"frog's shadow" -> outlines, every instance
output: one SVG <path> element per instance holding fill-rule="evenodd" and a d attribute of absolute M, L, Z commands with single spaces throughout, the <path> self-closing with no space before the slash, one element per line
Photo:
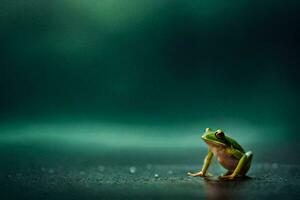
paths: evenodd
<path fill-rule="evenodd" d="M 213 182 L 217 183 L 230 182 L 243 182 L 252 180 L 253 178 L 248 176 L 238 177 L 234 179 L 230 180 L 225 180 L 221 179 L 217 176 L 206 176 L 203 178 L 205 182 Z"/>

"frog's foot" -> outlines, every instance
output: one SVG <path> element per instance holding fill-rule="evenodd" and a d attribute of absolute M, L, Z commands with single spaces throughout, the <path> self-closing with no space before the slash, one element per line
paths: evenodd
<path fill-rule="evenodd" d="M 203 177 L 205 176 L 201 170 L 200 172 L 194 173 L 188 172 L 187 174 L 190 176 L 194 177 L 198 176 Z"/>
<path fill-rule="evenodd" d="M 232 174 L 234 172 L 232 171 L 228 171 L 225 173 L 221 175 L 223 176 L 227 176 Z"/>
<path fill-rule="evenodd" d="M 221 180 L 232 180 L 236 179 L 236 176 L 235 176 L 231 174 L 229 175 L 219 176 L 218 178 Z"/>
<path fill-rule="evenodd" d="M 241 179 L 247 177 L 243 175 L 237 175 L 229 174 L 227 175 L 219 176 L 218 178 L 221 180 L 228 180 Z"/>

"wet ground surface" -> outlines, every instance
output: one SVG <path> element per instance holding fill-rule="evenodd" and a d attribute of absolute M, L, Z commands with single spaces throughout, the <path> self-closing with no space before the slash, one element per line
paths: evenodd
<path fill-rule="evenodd" d="M 254 154 L 253 161 L 247 178 L 233 181 L 219 181 L 217 176 L 226 171 L 214 159 L 208 171 L 214 175 L 208 178 L 192 177 L 187 176 L 188 171 L 195 172 L 201 168 L 203 160 L 207 152 L 207 147 L 196 137 L 187 138 L 169 134 L 170 137 L 158 134 L 146 137 L 132 137 L 128 134 L 122 137 L 110 134 L 106 136 L 97 128 L 94 135 L 87 134 L 88 127 L 81 128 L 60 129 L 55 126 L 44 126 L 36 128 L 11 126 L 11 128 L 0 127 L 0 187 L 0 199 L 8 200 L 12 199 L 49 200 L 59 199 L 63 200 L 70 199 L 74 200 L 113 199 L 229 199 L 300 199 L 300 161 L 296 152 L 300 147 L 297 141 L 282 141 L 256 140 L 250 141 L 245 139 L 241 142 L 246 150 L 251 150 Z M 129 145 L 119 145 L 124 143 Z"/>
<path fill-rule="evenodd" d="M 299 166 L 295 165 L 286 165 L 274 163 L 261 163 L 253 165 L 248 178 L 232 181 L 219 181 L 216 176 L 205 178 L 195 178 L 187 176 L 186 172 L 192 169 L 196 169 L 200 166 L 188 165 L 151 165 L 151 164 L 131 166 L 106 166 L 102 165 L 88 166 L 77 166 L 69 167 L 59 166 L 50 168 L 43 166 L 29 169 L 9 170 L 1 173 L 1 196 L 5 199 L 142 199 L 220 199 L 218 198 L 227 199 L 256 199 L 260 198 L 275 199 L 296 199 L 300 198 L 300 175 Z"/>

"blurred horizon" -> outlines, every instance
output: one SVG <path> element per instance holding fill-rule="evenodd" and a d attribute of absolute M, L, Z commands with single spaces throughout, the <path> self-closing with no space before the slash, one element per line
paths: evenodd
<path fill-rule="evenodd" d="M 116 140 L 116 144 L 122 145 L 123 127 L 128 134 L 134 134 L 127 141 L 129 145 L 139 137 L 140 146 L 149 145 L 146 140 L 153 138 L 152 146 L 157 140 L 170 138 L 173 132 L 177 132 L 165 145 L 175 146 L 186 136 L 189 140 L 180 146 L 188 147 L 197 145 L 192 138 L 198 138 L 201 130 L 207 127 L 221 128 L 241 141 L 249 144 L 259 142 L 271 143 L 277 141 L 296 144 L 299 137 L 295 132 L 298 126 L 299 98 L 298 40 L 297 35 L 299 28 L 298 17 L 299 3 L 295 1 L 254 1 L 248 0 L 240 2 L 218 0 L 208 1 L 102 1 L 90 0 L 84 1 L 72 0 L 34 1 L 5 0 L 0 3 L 1 48 L 0 87 L 1 96 L 0 101 L 0 135 L 17 135 L 17 131 L 25 133 L 22 137 L 50 135 L 58 128 L 61 135 L 60 139 L 65 141 L 70 133 L 69 127 L 85 127 L 74 131 L 74 137 L 80 133 L 83 141 L 90 129 L 95 126 L 99 136 L 105 135 L 106 141 Z M 37 131 L 27 130 L 26 126 L 40 126 Z M 112 131 L 111 135 L 104 132 L 108 126 Z M 99 138 L 96 132 L 91 138 Z"/>

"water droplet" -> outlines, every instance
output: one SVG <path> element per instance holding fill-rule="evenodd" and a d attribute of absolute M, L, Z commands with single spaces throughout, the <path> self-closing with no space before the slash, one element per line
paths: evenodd
<path fill-rule="evenodd" d="M 154 174 L 154 177 L 157 178 L 160 176 L 158 174 Z"/>
<path fill-rule="evenodd" d="M 130 173 L 134 174 L 136 171 L 136 167 L 133 166 L 129 168 Z"/>
<path fill-rule="evenodd" d="M 46 168 L 42 167 L 41 170 L 42 172 L 46 172 Z"/>
<path fill-rule="evenodd" d="M 278 168 L 278 164 L 277 163 L 273 163 L 272 166 L 273 169 L 277 169 Z"/>
<path fill-rule="evenodd" d="M 50 168 L 48 172 L 52 174 L 53 172 L 54 174 L 54 169 Z"/>
<path fill-rule="evenodd" d="M 10 174 L 8 174 L 8 178 L 12 178 L 12 175 Z"/>
<path fill-rule="evenodd" d="M 86 174 L 85 171 L 80 171 L 80 175 L 85 175 Z"/>
<path fill-rule="evenodd" d="M 172 170 L 168 170 L 167 174 L 168 173 L 170 175 L 174 174 L 173 173 L 173 171 Z"/>
<path fill-rule="evenodd" d="M 101 173 L 102 172 L 105 170 L 105 167 L 100 165 L 99 164 L 98 169 Z"/>

